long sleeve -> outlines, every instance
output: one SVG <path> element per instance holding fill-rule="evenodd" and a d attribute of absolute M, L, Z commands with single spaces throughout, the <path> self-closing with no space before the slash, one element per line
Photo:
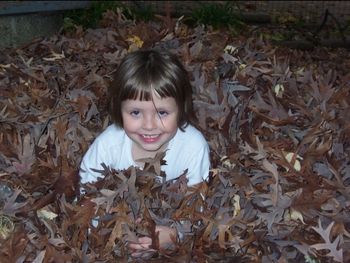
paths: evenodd
<path fill-rule="evenodd" d="M 167 152 L 166 159 L 167 165 L 163 167 L 167 175 L 167 181 L 175 178 L 182 174 L 186 169 L 188 170 L 187 174 L 188 184 L 189 186 L 202 182 L 208 178 L 210 166 L 209 151 L 209 146 L 202 134 L 192 126 L 189 125 L 185 130 L 185 132 L 179 131 L 169 144 L 169 151 Z"/>
<path fill-rule="evenodd" d="M 101 173 L 96 172 L 91 169 L 103 170 L 102 169 L 102 163 L 109 165 L 111 162 L 109 155 L 106 148 L 104 147 L 103 146 L 103 142 L 102 142 L 97 138 L 85 154 L 81 163 L 80 170 L 81 183 L 94 182 L 100 177 L 102 177 Z"/>

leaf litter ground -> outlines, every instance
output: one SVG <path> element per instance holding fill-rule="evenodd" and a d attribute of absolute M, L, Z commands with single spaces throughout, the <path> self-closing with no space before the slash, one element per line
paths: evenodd
<path fill-rule="evenodd" d="M 0 55 L 0 162 L 1 182 L 0 189 L 1 213 L 0 218 L 1 262 L 312 262 L 350 262 L 350 199 L 350 160 L 349 70 L 350 66 L 349 54 L 344 50 L 330 50 L 319 48 L 306 52 L 271 46 L 256 29 L 250 34 L 234 37 L 226 30 L 213 30 L 202 27 L 189 28 L 175 20 L 163 19 L 159 22 L 137 23 L 124 19 L 120 13 L 106 12 L 101 28 L 84 30 L 79 28 L 73 33 L 56 35 L 50 38 L 31 43 L 21 48 L 8 50 Z M 157 175 L 165 176 L 159 170 L 162 154 L 147 162 L 147 167 L 142 171 L 132 167 L 124 171 L 114 171 L 105 166 L 101 170 L 105 178 L 93 184 L 86 185 L 86 194 L 79 194 L 77 172 L 81 158 L 93 140 L 110 122 L 107 112 L 106 89 L 119 62 L 127 52 L 141 47 L 166 48 L 180 56 L 190 74 L 195 93 L 194 102 L 200 128 L 210 144 L 212 165 L 209 182 L 194 188 L 187 188 L 185 175 L 172 182 L 157 182 Z M 176 250 L 158 250 L 158 237 L 154 232 L 155 224 L 172 225 L 185 233 L 184 240 L 178 243 Z M 155 253 L 144 259 L 131 258 L 126 244 L 141 235 L 152 236 Z"/>

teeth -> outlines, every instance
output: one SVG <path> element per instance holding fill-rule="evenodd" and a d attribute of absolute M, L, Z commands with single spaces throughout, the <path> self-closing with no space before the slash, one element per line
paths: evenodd
<path fill-rule="evenodd" d="M 158 137 L 158 135 L 143 135 L 144 138 L 154 138 Z"/>

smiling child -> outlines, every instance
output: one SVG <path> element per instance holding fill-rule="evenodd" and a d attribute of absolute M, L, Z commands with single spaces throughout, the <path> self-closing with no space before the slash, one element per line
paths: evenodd
<path fill-rule="evenodd" d="M 109 90 L 110 102 L 110 113 L 113 123 L 95 139 L 82 160 L 80 174 L 82 183 L 93 182 L 103 175 L 91 169 L 102 170 L 102 163 L 116 170 L 123 170 L 133 166 L 138 167 L 142 169 L 144 164 L 139 159 L 152 158 L 158 153 L 165 152 L 165 164 L 160 168 L 166 173 L 166 180 L 176 179 L 187 170 L 188 185 L 193 186 L 207 179 L 210 165 L 209 158 L 209 147 L 201 132 L 192 125 L 195 119 L 192 104 L 192 88 L 188 77 L 188 73 L 177 57 L 169 52 L 153 50 L 140 50 L 129 54 L 121 61 Z M 157 226 L 156 231 L 160 232 L 160 245 L 165 245 L 171 242 L 171 235 L 177 235 L 176 230 L 163 226 Z M 150 237 L 139 238 L 139 243 L 128 245 L 136 254 L 146 252 L 151 243 Z"/>

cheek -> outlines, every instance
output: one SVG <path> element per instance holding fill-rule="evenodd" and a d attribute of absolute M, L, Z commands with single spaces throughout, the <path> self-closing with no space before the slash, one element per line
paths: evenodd
<path fill-rule="evenodd" d="M 173 118 L 169 119 L 168 119 L 165 126 L 167 131 L 169 132 L 173 132 L 173 131 L 177 130 L 178 126 L 178 121 L 176 117 Z"/>
<path fill-rule="evenodd" d="M 123 116 L 123 129 L 126 131 L 132 131 L 136 129 L 138 125 L 136 121 L 129 116 Z"/>

